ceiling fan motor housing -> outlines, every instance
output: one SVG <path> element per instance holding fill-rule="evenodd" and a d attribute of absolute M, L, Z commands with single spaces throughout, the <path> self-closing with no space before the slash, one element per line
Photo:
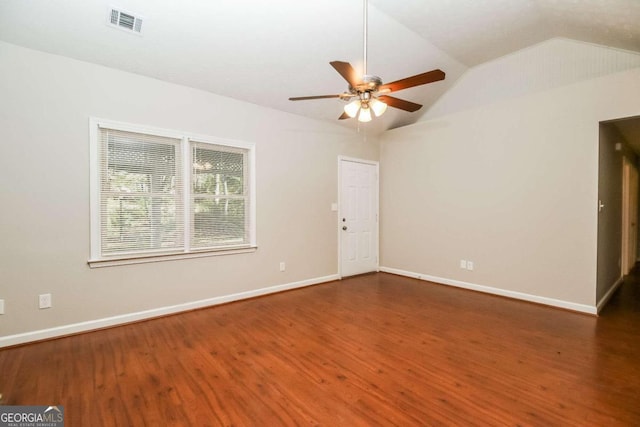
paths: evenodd
<path fill-rule="evenodd" d="M 380 77 L 373 75 L 364 75 L 362 79 L 361 83 L 357 84 L 353 89 L 359 93 L 372 92 L 376 92 L 381 84 L 382 86 L 382 81 Z"/>

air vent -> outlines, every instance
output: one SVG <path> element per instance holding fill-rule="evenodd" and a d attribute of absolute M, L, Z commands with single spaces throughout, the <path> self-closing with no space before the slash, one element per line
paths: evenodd
<path fill-rule="evenodd" d="M 134 14 L 115 7 L 110 7 L 107 20 L 108 24 L 117 28 L 137 34 L 141 34 L 143 19 L 140 15 Z"/>

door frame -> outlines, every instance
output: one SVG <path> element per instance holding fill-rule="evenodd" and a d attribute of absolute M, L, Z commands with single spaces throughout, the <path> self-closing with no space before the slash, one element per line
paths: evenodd
<path fill-rule="evenodd" d="M 340 218 L 342 218 L 342 183 L 343 179 L 342 174 L 342 162 L 349 162 L 365 164 L 375 166 L 375 183 L 374 188 L 376 200 L 375 205 L 375 213 L 376 219 L 374 233 L 375 243 L 376 271 L 379 271 L 380 264 L 379 253 L 379 226 L 380 222 L 379 218 L 380 204 L 380 192 L 379 161 L 369 160 L 339 155 L 337 164 L 338 168 L 338 208 L 336 220 L 337 243 L 338 249 L 337 253 L 338 259 L 338 275 L 341 280 L 343 277 L 342 250 L 341 225 Z"/>
<path fill-rule="evenodd" d="M 623 156 L 622 179 L 622 236 L 621 265 L 621 275 L 623 276 L 628 274 L 635 264 L 637 260 L 637 231 L 638 197 L 637 193 L 638 189 L 638 170 L 634 163 L 627 156 Z"/>

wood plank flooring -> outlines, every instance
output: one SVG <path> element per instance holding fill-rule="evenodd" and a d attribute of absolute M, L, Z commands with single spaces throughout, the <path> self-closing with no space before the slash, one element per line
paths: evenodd
<path fill-rule="evenodd" d="M 6 405 L 64 405 L 67 426 L 280 426 L 309 425 L 336 426 L 449 426 L 453 425 L 572 426 L 640 426 L 640 282 L 636 277 L 626 281 L 599 318 L 386 274 L 378 273 L 66 338 L 0 350 L 0 388 Z"/>

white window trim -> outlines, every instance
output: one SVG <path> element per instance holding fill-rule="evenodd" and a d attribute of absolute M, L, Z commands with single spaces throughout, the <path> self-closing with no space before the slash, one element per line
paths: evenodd
<path fill-rule="evenodd" d="M 90 202 L 91 256 L 88 263 L 91 268 L 172 260 L 253 252 L 257 249 L 256 232 L 256 192 L 255 143 L 220 138 L 134 124 L 90 117 L 89 122 L 90 152 Z M 150 253 L 127 256 L 122 254 L 106 257 L 101 255 L 100 194 L 99 137 L 99 128 L 105 128 L 167 137 L 181 140 L 183 170 L 186 175 L 191 172 L 191 158 L 190 141 L 239 148 L 248 150 L 249 193 L 249 243 L 245 245 L 200 250 L 196 249 L 190 250 L 187 245 L 190 240 L 190 215 L 184 215 L 185 227 L 185 250 L 162 253 Z M 189 181 L 185 183 L 184 204 L 187 211 L 190 205 L 191 191 Z"/>

